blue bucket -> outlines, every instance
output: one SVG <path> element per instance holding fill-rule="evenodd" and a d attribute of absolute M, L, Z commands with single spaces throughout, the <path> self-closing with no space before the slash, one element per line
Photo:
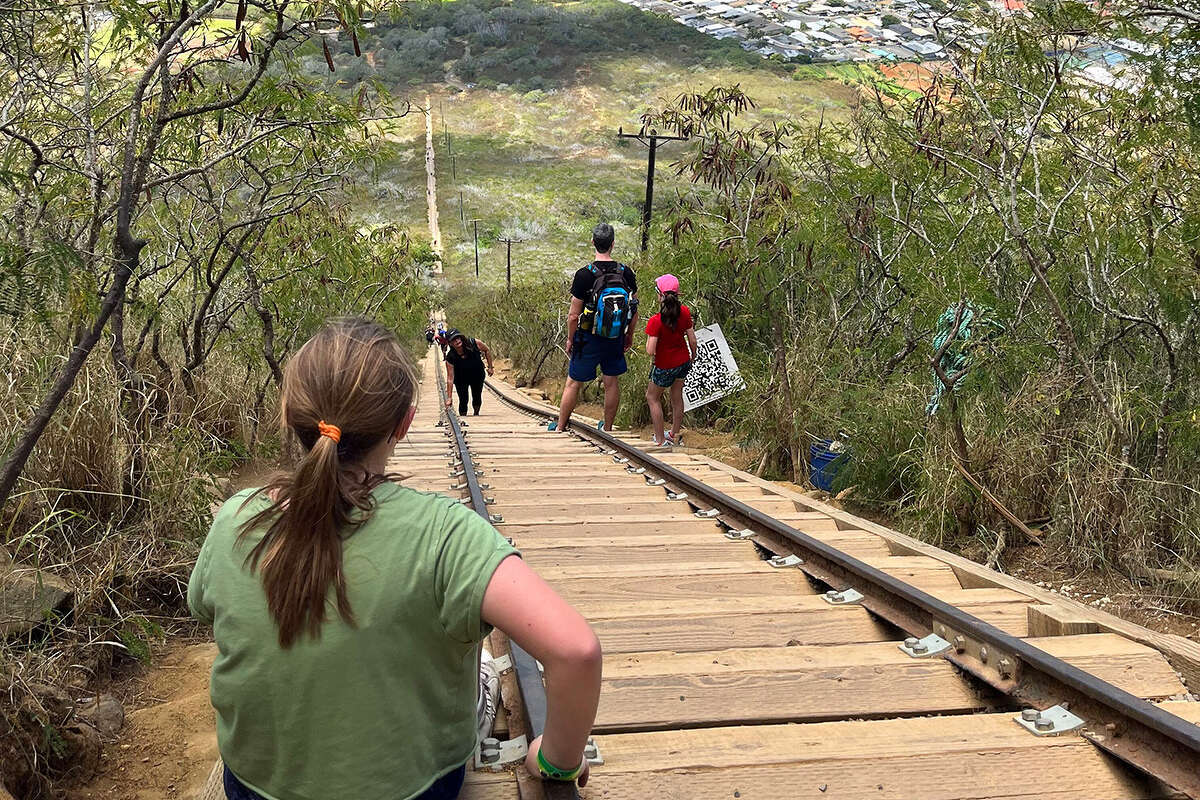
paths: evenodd
<path fill-rule="evenodd" d="M 848 457 L 848 451 L 844 448 L 838 451 L 831 450 L 832 440 L 823 440 L 810 446 L 810 482 L 817 488 L 826 492 L 831 492 L 836 475 Z"/>

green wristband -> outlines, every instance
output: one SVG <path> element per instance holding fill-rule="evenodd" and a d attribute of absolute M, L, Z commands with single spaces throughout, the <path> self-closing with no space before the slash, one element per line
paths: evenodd
<path fill-rule="evenodd" d="M 564 770 L 549 763 L 545 757 L 541 749 L 539 748 L 537 759 L 538 768 L 542 778 L 546 780 L 561 781 L 568 782 L 575 781 L 583 771 L 586 764 L 586 760 L 581 760 L 580 764 L 573 770 Z"/>

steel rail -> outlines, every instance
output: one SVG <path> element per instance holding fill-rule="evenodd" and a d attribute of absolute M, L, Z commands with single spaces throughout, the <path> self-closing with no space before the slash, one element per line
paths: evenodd
<path fill-rule="evenodd" d="M 700 497 L 722 512 L 721 516 L 744 520 L 749 526 L 721 523 L 730 527 L 751 527 L 782 538 L 800 550 L 802 571 L 838 590 L 854 588 L 864 596 L 860 604 L 909 635 L 921 637 L 932 632 L 955 644 L 942 656 L 1007 695 L 1039 709 L 1065 704 L 1086 722 L 1082 735 L 1104 750 L 1194 799 L 1200 798 L 1200 727 L 1043 651 L 1029 643 L 774 518 L 603 431 L 569 421 L 567 430 L 600 442 L 687 492 L 690 500 Z M 556 416 L 532 403 L 504 394 L 488 381 L 488 388 L 509 405 L 548 420 Z"/>
<path fill-rule="evenodd" d="M 517 680 L 531 741 L 544 733 L 548 703 L 540 670 L 537 661 L 510 637 L 509 642 L 511 659 Z M 445 414 L 461 464 L 471 506 L 490 526 L 492 521 L 461 422 L 452 407 L 445 407 Z M 580 800 L 575 782 L 542 781 L 546 800 Z M 440 369 L 436 369 L 439 388 L 444 396 L 446 388 L 445 379 Z"/>

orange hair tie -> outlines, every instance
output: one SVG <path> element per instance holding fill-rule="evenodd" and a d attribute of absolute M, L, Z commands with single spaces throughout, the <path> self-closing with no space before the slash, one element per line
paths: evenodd
<path fill-rule="evenodd" d="M 341 434 L 341 429 L 334 425 L 329 425 L 324 420 L 320 420 L 317 426 L 320 436 L 330 438 L 336 443 L 340 442 Z"/>

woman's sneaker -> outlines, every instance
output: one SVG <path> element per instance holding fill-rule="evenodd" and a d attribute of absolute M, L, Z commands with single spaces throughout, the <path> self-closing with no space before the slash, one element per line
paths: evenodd
<path fill-rule="evenodd" d="M 477 704 L 478 740 L 491 736 L 498 707 L 500 693 L 499 689 L 500 685 L 499 671 L 495 668 L 491 655 L 486 649 L 482 649 L 481 654 L 479 676 L 479 688 Z"/>
<path fill-rule="evenodd" d="M 669 447 L 673 447 L 678 446 L 678 443 L 673 436 L 672 432 L 667 431 L 664 436 L 663 446 Z"/>

